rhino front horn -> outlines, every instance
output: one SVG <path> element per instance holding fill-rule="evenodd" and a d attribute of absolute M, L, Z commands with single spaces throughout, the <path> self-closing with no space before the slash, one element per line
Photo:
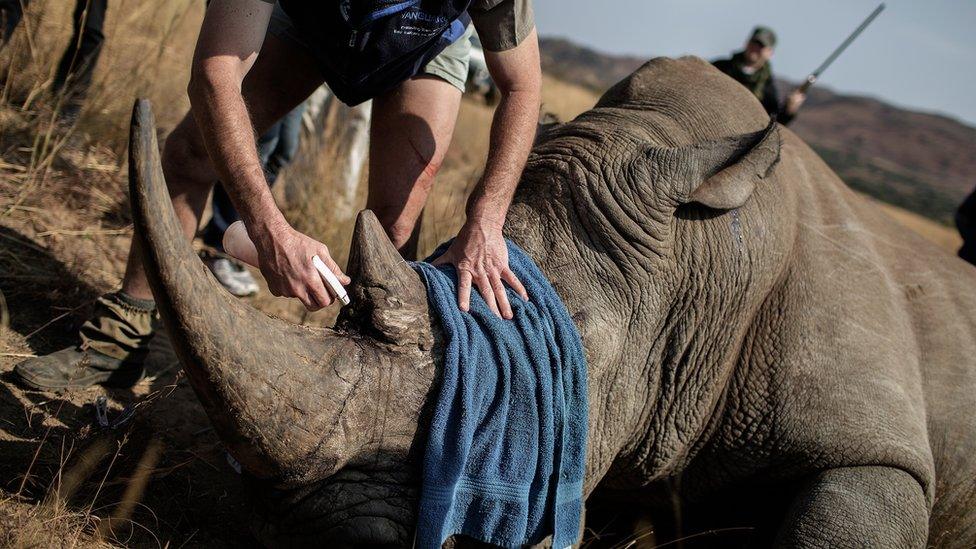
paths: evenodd
<path fill-rule="evenodd" d="M 399 254 L 373 212 L 369 210 L 363 210 L 358 215 L 352 241 L 349 260 L 348 273 L 352 279 L 351 292 L 352 304 L 344 309 L 339 324 L 349 328 L 357 328 L 380 341 L 394 347 L 418 347 L 425 350 L 431 346 L 432 340 L 426 293 L 419 276 Z"/>
<path fill-rule="evenodd" d="M 222 289 L 194 252 L 175 215 L 160 162 L 153 116 L 148 101 L 138 100 L 133 111 L 130 142 L 130 190 L 135 236 L 157 304 L 187 377 L 226 448 L 254 477 L 284 479 L 319 479 L 330 475 L 357 451 L 362 442 L 356 429 L 335 429 L 352 418 L 369 417 L 374 384 L 362 374 L 361 364 L 383 359 L 368 346 L 330 330 L 299 326 L 265 315 Z M 323 432 L 336 434 L 323 440 Z"/>

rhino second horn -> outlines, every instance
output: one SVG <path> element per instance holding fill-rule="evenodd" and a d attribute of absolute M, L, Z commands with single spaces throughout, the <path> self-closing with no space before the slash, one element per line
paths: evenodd
<path fill-rule="evenodd" d="M 392 347 L 418 347 L 423 350 L 429 349 L 433 341 L 431 333 L 426 291 L 418 275 L 399 254 L 373 212 L 369 210 L 363 210 L 358 214 L 350 252 L 348 273 L 352 279 L 351 294 L 352 304 L 344 310 L 340 325 L 356 328 Z"/>

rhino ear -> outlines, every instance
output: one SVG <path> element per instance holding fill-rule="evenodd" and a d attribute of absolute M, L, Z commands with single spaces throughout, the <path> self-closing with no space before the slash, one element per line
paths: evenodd
<path fill-rule="evenodd" d="M 652 160 L 661 174 L 662 169 L 672 172 L 678 204 L 698 204 L 718 210 L 727 210 L 742 207 L 752 194 L 757 183 L 767 176 L 779 161 L 781 145 L 780 129 L 774 119 L 762 131 L 694 145 L 677 149 L 658 149 L 651 151 L 657 158 Z"/>
<path fill-rule="evenodd" d="M 419 276 L 398 253 L 373 212 L 364 209 L 358 216 L 354 232 L 347 271 L 352 279 L 350 290 L 351 304 L 343 309 L 338 326 L 357 330 L 393 347 L 412 347 L 429 348 L 432 342 L 426 292 Z"/>

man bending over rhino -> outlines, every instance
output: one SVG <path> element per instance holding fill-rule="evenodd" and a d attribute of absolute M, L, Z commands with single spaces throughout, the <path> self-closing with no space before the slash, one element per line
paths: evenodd
<path fill-rule="evenodd" d="M 212 0 L 195 49 L 188 92 L 192 108 L 168 138 L 163 153 L 163 167 L 173 205 L 188 240 L 196 231 L 213 182 L 220 178 L 258 250 L 261 271 L 274 295 L 298 298 L 309 311 L 328 306 L 333 300 L 310 260 L 317 254 L 345 284 L 349 280 L 333 261 L 326 246 L 291 228 L 274 202 L 256 154 L 255 139 L 325 81 L 346 104 L 374 99 L 367 207 L 374 211 L 397 248 L 405 255 L 415 254 L 414 228 L 452 136 L 464 87 L 473 22 L 484 45 L 488 67 L 502 94 L 491 129 L 490 151 L 484 173 L 467 204 L 467 220 L 450 248 L 439 261 L 456 265 L 459 275 L 458 300 L 461 309 L 468 309 L 472 283 L 495 313 L 511 318 L 505 282 L 527 299 L 524 289 L 510 269 L 501 227 L 533 141 L 538 116 L 541 69 L 530 0 L 448 0 L 436 3 L 421 2 L 279 0 Z M 130 387 L 142 377 L 155 307 L 137 246 L 132 246 L 121 291 L 99 297 L 94 314 L 81 328 L 79 345 L 17 364 L 15 371 L 24 384 L 41 389 L 81 388 L 95 384 Z"/>

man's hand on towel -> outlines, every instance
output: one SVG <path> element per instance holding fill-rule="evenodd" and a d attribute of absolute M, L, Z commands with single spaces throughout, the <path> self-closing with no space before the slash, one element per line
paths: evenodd
<path fill-rule="evenodd" d="M 465 224 L 447 251 L 434 261 L 435 265 L 452 264 L 456 267 L 458 274 L 458 304 L 462 311 L 469 312 L 472 283 L 476 286 L 490 309 L 497 315 L 506 319 L 511 319 L 513 315 L 503 282 L 507 284 L 527 302 L 528 295 L 524 287 L 509 267 L 508 251 L 500 225 L 483 219 L 469 217 Z"/>

